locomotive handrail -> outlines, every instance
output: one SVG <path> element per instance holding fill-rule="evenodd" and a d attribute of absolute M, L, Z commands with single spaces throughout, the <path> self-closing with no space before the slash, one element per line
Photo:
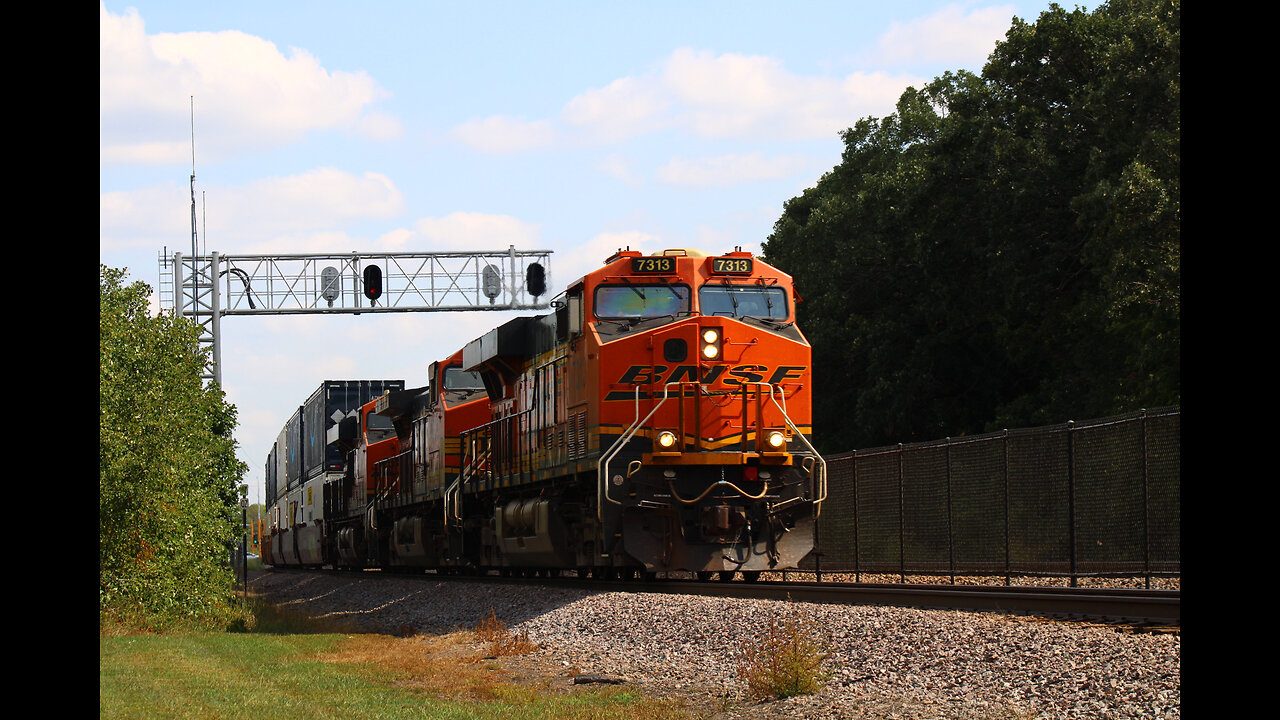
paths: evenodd
<path fill-rule="evenodd" d="M 680 382 L 664 384 L 662 398 L 643 419 L 639 419 L 639 398 L 640 386 L 636 385 L 636 419 L 600 459 L 598 463 L 597 519 L 603 522 L 603 505 L 605 500 L 618 506 L 623 503 L 610 497 L 608 490 L 608 467 L 610 462 L 633 437 L 638 429 L 645 424 L 669 398 L 669 388 L 673 385 L 684 385 Z M 813 478 L 815 499 L 815 517 L 820 516 L 821 503 L 827 498 L 826 462 L 790 418 L 785 410 L 774 397 L 774 389 L 785 392 L 781 386 L 768 383 L 757 383 L 757 387 L 767 387 L 769 400 L 778 410 L 786 424 L 808 449 L 818 464 L 816 474 Z M 746 426 L 742 430 L 745 439 Z M 746 401 L 744 396 L 744 414 Z"/>
<path fill-rule="evenodd" d="M 653 407 L 642 421 L 639 417 L 639 398 L 640 386 L 636 385 L 636 420 L 601 457 L 597 464 L 598 470 L 597 515 L 598 521 L 603 522 L 603 499 L 620 506 L 622 502 L 609 497 L 607 485 L 608 479 L 608 466 L 613 457 L 630 441 L 638 428 L 648 421 L 661 406 L 667 401 L 669 393 L 669 387 L 673 384 L 679 385 L 679 383 L 664 383 L 664 392 L 662 400 Z"/>
<path fill-rule="evenodd" d="M 770 385 L 769 399 L 779 410 L 786 424 L 810 451 L 818 464 L 818 477 L 815 477 L 815 495 L 821 495 L 813 500 L 815 507 L 815 518 L 820 517 L 821 503 L 827 498 L 827 487 L 826 462 L 795 424 L 791 420 L 783 407 L 774 399 L 773 386 Z M 778 388 L 781 393 L 783 388 L 779 384 Z M 785 405 L 785 394 L 782 399 Z M 820 484 L 821 491 L 817 490 Z"/>
<path fill-rule="evenodd" d="M 393 488 L 399 492 L 404 469 L 404 459 L 412 453 L 414 449 L 410 448 L 375 462 L 374 471 L 374 478 L 386 481 L 378 499 L 379 501 L 384 500 L 392 494 Z M 394 474 L 394 483 L 390 481 Z"/>
<path fill-rule="evenodd" d="M 451 518 L 450 508 L 450 498 L 461 493 L 461 485 L 469 479 L 475 470 L 479 468 L 484 459 L 489 457 L 492 453 L 491 449 L 482 453 L 477 452 L 468 463 L 465 458 L 470 454 L 471 447 L 468 441 L 458 476 L 446 489 L 443 499 L 443 509 L 445 517 L 445 526 L 449 528 L 451 519 L 461 523 L 462 517 L 458 515 L 456 510 L 459 504 L 457 500 L 453 503 L 453 513 Z"/>

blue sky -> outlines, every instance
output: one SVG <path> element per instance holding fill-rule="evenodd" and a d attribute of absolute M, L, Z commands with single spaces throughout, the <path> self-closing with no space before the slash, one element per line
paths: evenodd
<path fill-rule="evenodd" d="M 192 103 L 197 204 L 202 250 L 230 254 L 530 249 L 551 251 L 551 295 L 622 247 L 651 251 L 685 246 L 720 253 L 739 246 L 757 253 L 786 203 L 841 161 L 841 132 L 863 117 L 888 115 L 902 90 L 957 69 L 978 72 L 1016 16 L 1032 23 L 1049 2 L 747 2 L 241 2 L 104 2 L 100 8 L 100 260 L 156 287 L 161 249 L 188 251 L 191 241 Z M 322 381 L 332 379 L 403 379 L 410 387 L 424 384 L 427 363 L 449 354 L 514 313 L 472 312 L 332 316 L 230 317 L 222 322 L 223 386 L 239 413 L 239 457 L 249 465 L 250 498 L 261 502 L 265 456 L 285 419 Z"/>

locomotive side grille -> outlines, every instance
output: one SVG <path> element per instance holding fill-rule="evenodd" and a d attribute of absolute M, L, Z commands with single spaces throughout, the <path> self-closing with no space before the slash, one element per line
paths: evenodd
<path fill-rule="evenodd" d="M 569 447 L 570 459 L 579 459 L 586 456 L 587 452 L 586 427 L 586 411 L 581 411 L 572 415 L 571 418 L 569 432 L 570 436 Z"/>

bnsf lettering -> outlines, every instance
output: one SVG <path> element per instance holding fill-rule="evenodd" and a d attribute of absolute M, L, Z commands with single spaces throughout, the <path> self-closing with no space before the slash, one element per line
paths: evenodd
<path fill-rule="evenodd" d="M 724 380 L 726 385 L 740 385 L 744 382 L 751 383 L 758 383 L 764 381 L 764 376 L 760 373 L 769 369 L 761 365 L 745 365 L 738 366 L 729 371 L 730 377 Z"/>
<path fill-rule="evenodd" d="M 807 366 L 779 366 L 775 371 L 768 382 L 771 384 L 779 384 L 782 380 L 800 378 Z"/>
<path fill-rule="evenodd" d="M 697 365 L 681 365 L 673 368 L 669 376 L 665 375 L 670 368 L 662 365 L 649 366 L 633 365 L 628 368 L 618 380 L 619 384 L 643 385 L 673 382 L 693 382 L 697 376 Z M 728 374 L 723 379 L 723 384 L 737 386 L 743 383 L 765 382 L 777 384 L 785 380 L 801 378 L 808 366 L 779 366 L 769 373 L 770 367 L 762 365 L 740 365 L 727 370 Z M 713 385 L 726 371 L 726 365 L 705 366 L 700 382 Z"/>

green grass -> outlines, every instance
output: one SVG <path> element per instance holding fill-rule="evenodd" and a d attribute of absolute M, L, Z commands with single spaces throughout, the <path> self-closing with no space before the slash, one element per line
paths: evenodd
<path fill-rule="evenodd" d="M 473 647 L 483 648 L 474 633 L 462 632 L 448 636 L 400 638 L 390 636 L 336 632 L 264 613 L 254 632 L 100 636 L 100 718 L 149 719 L 181 718 L 279 720 L 344 720 L 416 718 L 508 720 L 568 718 L 582 720 L 652 720 L 694 717 L 674 703 L 648 699 L 633 690 L 610 688 L 566 691 L 543 682 L 516 682 L 495 663 L 483 661 Z"/>

